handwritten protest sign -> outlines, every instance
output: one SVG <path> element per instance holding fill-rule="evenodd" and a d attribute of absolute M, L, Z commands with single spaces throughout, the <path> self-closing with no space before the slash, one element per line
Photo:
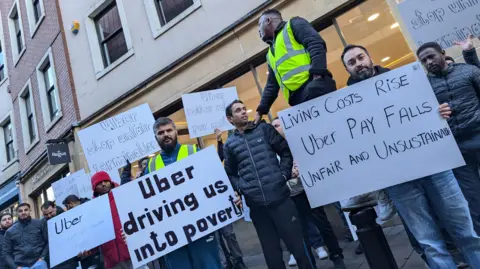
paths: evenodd
<path fill-rule="evenodd" d="M 61 204 L 67 196 L 71 195 L 75 195 L 80 198 L 92 198 L 92 191 L 91 182 L 89 176 L 86 174 L 84 169 L 82 169 L 72 174 L 55 182 L 52 185 L 53 190 L 57 204 Z"/>
<path fill-rule="evenodd" d="M 123 229 L 127 236 L 127 242 L 134 269 L 173 251 L 243 217 L 242 211 L 234 205 L 234 192 L 220 160 L 213 145 L 189 157 L 113 190 L 119 214 Z"/>
<path fill-rule="evenodd" d="M 233 129 L 233 125 L 230 124 L 227 119 L 225 113 L 226 106 L 238 98 L 237 92 L 235 87 L 229 87 L 231 88 L 226 88 L 196 93 L 186 94 L 182 96 L 182 100 L 184 107 L 186 118 L 187 119 L 190 138 L 194 138 L 211 134 L 213 134 L 215 129 L 217 128 L 223 131 Z"/>
<path fill-rule="evenodd" d="M 139 159 L 160 150 L 152 130 L 154 119 L 148 104 L 144 104 L 122 113 L 82 130 L 78 134 L 82 147 L 91 171 L 96 172 L 102 170 L 107 172 L 116 181 L 120 183 L 118 169 L 126 165 L 126 159 L 131 162 Z"/>
<path fill-rule="evenodd" d="M 480 0 L 407 0 L 398 5 L 399 11 L 408 29 L 417 46 L 433 41 L 438 43 L 445 49 L 453 46 L 455 41 L 465 40 L 471 34 L 476 36 L 480 36 Z"/>
<path fill-rule="evenodd" d="M 115 238 L 113 222 L 110 209 L 110 205 L 108 195 L 103 195 L 65 212 L 49 220 L 47 224 L 48 228 L 50 266 L 53 267 L 73 257 L 76 257 L 81 251 L 89 250 Z"/>
<path fill-rule="evenodd" d="M 446 121 L 441 118 L 438 111 L 438 102 L 420 63 L 413 63 L 346 88 L 287 109 L 279 113 L 293 156 L 300 169 L 302 182 L 312 207 L 316 207 L 352 197 L 361 194 L 405 182 L 464 165 L 462 157 Z"/>

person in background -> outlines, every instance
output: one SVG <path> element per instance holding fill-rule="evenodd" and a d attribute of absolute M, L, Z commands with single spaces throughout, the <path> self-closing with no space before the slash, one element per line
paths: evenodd
<path fill-rule="evenodd" d="M 2 213 L 0 216 L 0 250 L 2 249 L 4 241 L 5 234 L 8 229 L 13 225 L 13 217 L 11 213 Z M 0 268 L 8 268 L 8 266 L 3 257 L 0 257 Z"/>
<path fill-rule="evenodd" d="M 439 173 L 387 188 L 387 191 L 399 214 L 414 237 L 418 241 L 426 256 L 429 267 L 433 269 L 456 268 L 453 258 L 447 250 L 441 231 L 441 227 L 445 228 L 452 237 L 457 247 L 461 250 L 470 266 L 480 268 L 480 239 L 473 229 L 472 221 L 466 201 L 451 170 Z M 346 85 L 351 85 L 390 71 L 379 66 L 375 66 L 368 51 L 360 45 L 349 45 L 344 48 L 341 59 L 350 77 Z M 448 117 L 452 112 L 441 105 L 438 110 L 443 118 Z"/>
<path fill-rule="evenodd" d="M 46 260 L 48 256 L 48 233 L 47 224 L 45 220 L 31 219 L 30 212 L 31 206 L 27 203 L 21 203 L 17 208 L 18 221 L 6 231 L 2 250 L 2 257 L 7 265 L 6 268 L 13 269 L 48 269 Z M 25 236 L 28 235 L 28 241 Z"/>
<path fill-rule="evenodd" d="M 444 109 L 450 111 L 447 117 L 447 120 L 465 161 L 467 165 L 454 169 L 455 175 L 468 203 L 473 221 L 473 225 L 477 234 L 480 234 L 480 196 L 478 195 L 480 191 L 480 175 L 478 170 L 480 163 L 480 118 L 480 69 L 475 66 L 467 64 L 455 64 L 447 65 L 445 58 L 445 52 L 438 43 L 430 42 L 422 45 L 417 51 L 417 55 L 423 65 L 427 70 L 430 83 L 439 102 Z"/>
<path fill-rule="evenodd" d="M 226 259 L 221 261 L 224 268 L 243 269 L 248 269 L 244 263 L 243 258 L 243 254 L 236 237 L 234 230 L 233 224 L 229 224 L 218 230 L 217 234 L 220 247 L 223 251 L 223 255 L 224 256 L 220 255 L 220 259 L 224 258 Z M 223 163 L 224 157 L 223 148 L 222 131 L 218 129 L 214 130 L 217 142 L 217 151 L 220 159 Z M 225 240 L 229 249 L 223 249 L 220 240 Z"/>
<path fill-rule="evenodd" d="M 330 253 L 330 258 L 336 268 L 345 268 L 345 265 L 343 261 L 343 251 L 341 247 L 326 214 L 323 206 L 314 208 L 311 208 L 306 194 L 301 181 L 299 178 L 299 171 L 294 161 L 291 179 L 286 182 L 291 192 L 291 197 L 299 213 L 300 221 L 304 235 L 304 240 L 309 241 L 308 229 L 309 230 L 308 224 L 309 220 L 313 220 Z M 278 132 L 281 136 L 285 138 L 285 134 L 278 117 L 272 121 L 272 125 Z M 322 246 L 315 250 L 320 259 L 328 257 L 324 247 Z"/>
<path fill-rule="evenodd" d="M 44 219 L 48 220 L 64 212 L 64 211 L 60 206 L 56 206 L 54 202 L 50 201 L 46 201 L 41 207 L 42 213 Z"/>
<path fill-rule="evenodd" d="M 234 189 L 243 196 L 250 209 L 250 216 L 257 232 L 268 268 L 273 269 L 286 269 L 280 243 L 282 239 L 286 246 L 294 255 L 300 269 L 310 269 L 315 268 L 311 261 L 311 256 L 307 250 L 303 237 L 302 228 L 295 205 L 290 198 L 290 191 L 285 182 L 291 178 L 293 159 L 287 143 L 281 135 L 270 125 L 263 121 L 256 125 L 248 121 L 248 116 L 246 108 L 242 101 L 235 100 L 226 107 L 226 116 L 230 123 L 235 126 L 236 130 L 227 140 L 224 146 L 225 161 L 224 166 Z M 236 202 L 241 205 L 240 196 Z M 276 158 L 278 154 L 280 161 Z"/>
<path fill-rule="evenodd" d="M 70 195 L 66 197 L 62 203 L 65 207 L 68 210 L 72 209 L 79 205 L 80 205 L 89 201 L 89 199 L 87 198 L 80 198 L 75 195 Z"/>
<path fill-rule="evenodd" d="M 460 41 L 455 42 L 456 45 L 462 48 L 462 52 L 465 63 L 472 65 L 474 65 L 480 68 L 480 61 L 473 43 L 475 38 L 473 35 L 469 35 L 469 36 L 466 40 Z M 448 65 L 449 64 L 455 63 L 455 61 L 452 57 L 448 56 L 445 56 L 445 59 Z"/>
<path fill-rule="evenodd" d="M 163 257 L 167 269 L 221 269 L 221 265 L 217 243 L 214 234 L 199 239 L 168 254 Z M 178 143 L 178 133 L 175 124 L 171 119 L 162 117 L 156 120 L 153 126 L 154 135 L 162 151 L 150 159 L 144 173 L 145 175 L 163 168 L 171 164 L 181 160 L 198 151 L 196 145 L 182 145 Z"/>
<path fill-rule="evenodd" d="M 126 159 L 127 164 L 123 169 L 121 175 L 121 185 L 125 184 L 133 180 L 142 176 L 148 163 L 148 158 L 143 158 L 138 161 L 138 168 L 135 177 L 132 177 L 131 167 L 131 163 L 127 160 Z"/>

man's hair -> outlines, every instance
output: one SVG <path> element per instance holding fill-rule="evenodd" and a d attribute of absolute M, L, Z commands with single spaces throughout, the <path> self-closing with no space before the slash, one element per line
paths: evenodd
<path fill-rule="evenodd" d="M 276 17 L 282 18 L 282 15 L 278 10 L 274 9 L 269 9 L 265 11 L 264 11 L 261 16 L 267 15 L 271 15 L 278 16 Z"/>
<path fill-rule="evenodd" d="M 155 122 L 153 126 L 153 132 L 156 133 L 157 129 L 161 126 L 169 125 L 170 124 L 172 125 L 174 129 L 176 129 L 176 125 L 175 125 L 174 121 L 167 117 L 159 117 Z"/>
<path fill-rule="evenodd" d="M 25 206 L 29 208 L 30 210 L 31 208 L 31 207 L 29 203 L 23 202 L 25 203 L 20 203 L 17 208 L 17 212 L 19 208 Z"/>
<path fill-rule="evenodd" d="M 62 203 L 66 206 L 69 203 L 76 202 L 80 202 L 80 198 L 75 195 L 70 195 L 66 197 Z"/>
<path fill-rule="evenodd" d="M 353 49 L 358 48 L 362 50 L 369 56 L 370 56 L 369 52 L 368 51 L 364 46 L 352 44 L 348 44 L 350 45 L 345 46 L 343 51 L 341 55 L 341 60 L 345 67 L 346 65 L 346 64 L 344 60 L 344 57 L 347 52 Z"/>
<path fill-rule="evenodd" d="M 445 59 L 446 61 L 450 61 L 454 63 L 455 63 L 455 62 L 454 58 L 450 56 L 446 56 Z"/>
<path fill-rule="evenodd" d="M 44 209 L 46 209 L 50 207 L 56 208 L 56 206 L 54 202 L 50 201 L 46 201 L 41 207 L 42 211 Z"/>
<path fill-rule="evenodd" d="M 243 102 L 237 99 L 233 101 L 226 107 L 226 108 L 225 112 L 227 117 L 232 117 L 233 115 L 232 108 L 234 104 L 239 104 L 237 103 L 244 104 Z"/>
<path fill-rule="evenodd" d="M 2 220 L 4 216 L 11 216 L 9 217 L 13 218 L 13 215 L 11 213 L 7 212 L 2 212 L 4 213 L 0 214 L 0 220 Z"/>
<path fill-rule="evenodd" d="M 443 53 L 443 49 L 442 48 L 438 43 L 434 42 L 427 42 L 419 47 L 416 53 L 417 57 L 418 57 L 420 53 L 426 49 L 431 48 L 440 53 Z"/>

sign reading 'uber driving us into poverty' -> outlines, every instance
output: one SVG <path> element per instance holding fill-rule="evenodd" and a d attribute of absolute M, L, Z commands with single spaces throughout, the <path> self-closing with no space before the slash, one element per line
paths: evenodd
<path fill-rule="evenodd" d="M 153 116 L 148 104 L 144 104 L 110 118 L 80 131 L 78 135 L 91 172 L 105 171 L 111 176 L 114 181 L 120 182 L 120 177 L 117 169 L 126 165 L 126 160 L 134 161 L 160 150 L 154 134 L 152 130 L 154 122 Z"/>
<path fill-rule="evenodd" d="M 453 46 L 456 41 L 466 40 L 469 35 L 480 36 L 480 0 L 406 0 L 397 6 L 409 32 L 417 45 L 418 46 L 431 41 L 438 43 L 445 49 Z"/>
<path fill-rule="evenodd" d="M 127 244 L 132 261 L 135 268 L 154 260 L 207 235 L 243 217 L 243 212 L 235 206 L 235 199 L 234 192 L 220 160 L 213 145 L 179 161 L 112 190 L 113 191 L 123 230 L 127 236 Z"/>
<path fill-rule="evenodd" d="M 182 95 L 182 100 L 186 117 L 188 124 L 190 138 L 194 138 L 213 134 L 216 127 L 222 131 L 230 130 L 234 128 L 228 121 L 225 114 L 225 107 L 238 98 L 237 92 L 235 87 L 229 87 L 231 88 L 226 88 Z"/>
<path fill-rule="evenodd" d="M 413 63 L 346 88 L 279 112 L 279 116 L 286 134 L 287 140 L 299 169 L 302 182 L 308 196 L 312 208 L 320 206 L 372 191 L 381 189 L 458 167 L 465 164 L 447 122 L 441 118 L 438 109 L 439 105 L 420 63 Z"/>
<path fill-rule="evenodd" d="M 90 250 L 98 246 L 115 238 L 113 223 L 108 195 L 103 195 L 65 212 L 47 221 L 48 229 L 50 262 L 50 266 L 53 267 L 73 257 L 76 257 L 80 252 Z"/>

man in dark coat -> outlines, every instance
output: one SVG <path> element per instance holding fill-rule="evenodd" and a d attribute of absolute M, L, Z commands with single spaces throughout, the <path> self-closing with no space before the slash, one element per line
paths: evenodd
<path fill-rule="evenodd" d="M 8 229 L 13 225 L 13 221 L 12 214 L 8 213 L 4 213 L 0 215 L 0 249 L 2 248 L 4 241 L 5 234 Z M 0 268 L 8 268 L 8 267 L 3 257 L 0 257 Z"/>
<path fill-rule="evenodd" d="M 226 115 L 229 121 L 235 126 L 236 130 L 227 140 L 224 146 L 225 168 L 235 190 L 241 193 L 250 209 L 250 214 L 259 238 L 268 268 L 273 269 L 286 269 L 283 259 L 283 255 L 280 245 L 281 238 L 297 260 L 300 269 L 310 269 L 315 268 L 311 261 L 302 236 L 302 230 L 298 214 L 293 201 L 289 199 L 290 191 L 285 183 L 291 178 L 292 173 L 293 159 L 286 140 L 270 125 L 263 121 L 256 125 L 248 121 L 248 116 L 245 105 L 237 99 L 226 107 Z M 277 154 L 280 158 L 280 163 L 277 158 Z"/>

